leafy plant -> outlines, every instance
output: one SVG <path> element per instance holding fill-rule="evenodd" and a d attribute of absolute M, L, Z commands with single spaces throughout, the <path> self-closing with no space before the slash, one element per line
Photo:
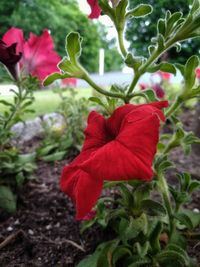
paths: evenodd
<path fill-rule="evenodd" d="M 0 100 L 0 104 L 5 106 L 8 108 L 2 113 L 0 113 L 0 207 L 10 212 L 14 212 L 16 209 L 17 192 L 17 188 L 21 186 L 28 180 L 33 178 L 32 174 L 36 167 L 34 163 L 35 159 L 35 154 L 22 154 L 18 148 L 12 146 L 11 141 L 13 137 L 13 133 L 11 129 L 13 125 L 22 120 L 22 114 L 29 112 L 34 112 L 29 107 L 34 100 L 33 95 L 33 91 L 37 84 L 36 80 L 31 77 L 26 77 L 28 78 L 23 78 L 21 85 L 17 82 L 18 87 L 20 91 L 13 91 L 14 97 L 14 104 L 4 100 Z"/>
<path fill-rule="evenodd" d="M 111 267 L 160 266 L 164 267 L 179 266 L 197 266 L 196 260 L 189 257 L 186 251 L 187 240 L 192 238 L 198 240 L 200 235 L 196 229 L 200 224 L 200 214 L 186 209 L 185 204 L 189 202 L 193 191 L 200 188 L 200 182 L 192 179 L 189 173 L 177 173 L 179 184 L 175 187 L 170 185 L 166 179 L 166 172 L 175 165 L 170 159 L 169 155 L 172 150 L 179 147 L 187 154 L 191 151 L 191 145 L 200 141 L 192 132 L 186 132 L 176 115 L 176 113 L 188 99 L 199 98 L 200 89 L 196 82 L 195 71 L 199 64 L 199 57 L 191 56 L 184 65 L 165 62 L 159 63 L 159 58 L 173 46 L 180 52 L 182 42 L 192 38 L 198 37 L 200 28 L 200 0 L 194 0 L 188 14 L 184 17 L 181 12 L 166 12 L 165 17 L 158 20 L 156 37 L 151 40 L 148 57 L 138 56 L 127 51 L 124 42 L 124 34 L 126 23 L 139 17 L 143 18 L 152 12 L 153 8 L 150 4 L 141 4 L 129 10 L 128 0 L 114 1 L 101 0 L 90 3 L 92 10 L 92 17 L 98 17 L 101 12 L 111 18 L 117 31 L 120 51 L 125 64 L 133 70 L 134 74 L 130 85 L 122 87 L 112 86 L 111 90 L 106 90 L 94 82 L 79 61 L 82 49 L 81 45 L 82 39 L 79 34 L 74 32 L 68 35 L 66 39 L 66 48 L 67 56 L 59 63 L 60 73 L 54 73 L 43 82 L 47 85 L 58 79 L 69 77 L 76 77 L 85 80 L 99 93 L 107 97 L 108 103 L 103 102 L 99 97 L 90 99 L 103 107 L 110 116 L 105 118 L 95 111 L 90 113 L 85 134 L 86 138 L 81 153 L 72 163 L 65 167 L 61 180 L 61 189 L 72 198 L 76 205 L 78 220 L 89 220 L 84 223 L 83 231 L 97 222 L 104 227 L 110 227 L 115 231 L 114 239 L 100 244 L 94 253 L 79 263 L 77 267 Z M 158 102 L 152 90 L 145 90 L 139 93 L 134 90 L 141 76 L 147 72 L 153 73 L 159 71 L 163 71 L 175 74 L 178 68 L 184 79 L 184 86 L 171 101 L 170 105 L 165 101 Z M 166 118 L 172 122 L 172 134 L 159 134 L 159 125 L 163 126 Z M 113 188 L 117 192 L 112 196 L 99 198 L 103 185 L 105 189 Z M 147 103 L 136 106 L 134 100 L 141 96 Z M 167 108 L 164 114 L 161 109 Z M 123 101 L 123 105 L 119 104 Z"/>
<path fill-rule="evenodd" d="M 76 153 L 80 152 L 81 145 L 84 137 L 83 132 L 86 122 L 86 116 L 88 112 L 89 107 L 88 102 L 85 98 L 76 99 L 76 93 L 73 88 L 60 89 L 55 87 L 54 92 L 59 95 L 61 100 L 60 104 L 58 108 L 58 114 L 62 115 L 63 121 L 63 125 L 59 126 L 56 126 L 56 121 L 52 119 L 50 124 L 43 122 L 44 135 L 43 133 L 44 138 L 40 146 L 37 150 L 37 154 L 38 158 L 48 162 L 59 160 L 62 160 L 66 155 L 68 153 L 76 151 Z M 68 91 L 70 95 L 63 94 Z"/>

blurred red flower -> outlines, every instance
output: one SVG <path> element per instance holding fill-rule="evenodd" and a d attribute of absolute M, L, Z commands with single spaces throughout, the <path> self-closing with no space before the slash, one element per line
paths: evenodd
<path fill-rule="evenodd" d="M 156 84 L 152 86 L 153 89 L 156 94 L 157 97 L 159 98 L 163 98 L 165 95 L 165 93 L 163 89 L 160 85 L 161 84 Z"/>
<path fill-rule="evenodd" d="M 155 92 L 157 97 L 159 98 L 163 98 L 165 95 L 165 93 L 163 89 L 160 85 L 161 84 L 146 85 L 148 84 L 140 83 L 139 86 L 141 90 L 145 90 L 149 88 L 149 89 L 152 88 L 154 92 Z"/>
<path fill-rule="evenodd" d="M 52 38 L 48 30 L 44 30 L 41 36 L 37 36 L 32 33 L 30 33 L 29 39 L 26 41 L 24 38 L 22 30 L 17 28 L 13 27 L 7 31 L 4 35 L 2 39 L 8 46 L 14 43 L 17 43 L 16 49 L 17 53 L 22 53 L 22 57 L 20 61 L 20 66 L 22 70 L 26 74 L 30 74 L 33 76 L 37 76 L 40 81 L 41 81 L 48 75 L 58 70 L 57 67 L 58 62 L 61 60 L 58 54 L 54 50 L 54 43 Z"/>
<path fill-rule="evenodd" d="M 98 4 L 98 0 L 87 0 L 87 1 L 90 6 L 91 10 L 91 15 L 90 13 L 89 18 L 94 19 L 94 18 L 98 18 L 99 17 L 101 13 L 101 9 Z"/>
<path fill-rule="evenodd" d="M 195 72 L 196 74 L 197 79 L 200 79 L 200 68 L 196 68 Z"/>
<path fill-rule="evenodd" d="M 70 86 L 71 87 L 76 87 L 77 83 L 77 79 L 75 78 L 68 78 L 61 80 L 61 84 L 62 82 L 61 86 L 64 87 Z"/>
<path fill-rule="evenodd" d="M 140 82 L 139 86 L 141 90 L 144 90 L 148 88 L 149 86 L 147 84 L 141 83 Z"/>
<path fill-rule="evenodd" d="M 158 71 L 158 73 L 163 80 L 165 80 L 169 81 L 172 75 L 171 73 L 160 71 Z"/>
<path fill-rule="evenodd" d="M 162 101 L 149 104 L 138 105 L 126 104 L 116 109 L 113 113 L 110 118 L 106 119 L 101 115 L 95 111 L 91 112 L 88 118 L 88 125 L 85 131 L 85 141 L 82 151 L 76 159 L 72 161 L 69 165 L 64 167 L 61 179 L 61 188 L 66 194 L 70 196 L 75 203 L 77 212 L 76 218 L 79 220 L 84 218 L 92 209 L 96 203 L 101 193 L 104 181 L 116 181 L 137 179 L 147 181 L 151 180 L 153 176 L 152 165 L 159 138 L 159 130 L 160 120 L 164 121 L 165 118 L 161 109 L 168 106 L 168 101 Z"/>
<path fill-rule="evenodd" d="M 16 43 L 11 43 L 13 44 L 8 45 L 5 43 L 0 39 L 0 62 L 2 62 L 6 67 L 10 73 L 13 77 L 13 78 L 17 80 L 18 78 L 18 68 L 17 64 L 20 60 L 22 56 L 22 55 L 19 51 L 19 54 L 16 50 Z"/>

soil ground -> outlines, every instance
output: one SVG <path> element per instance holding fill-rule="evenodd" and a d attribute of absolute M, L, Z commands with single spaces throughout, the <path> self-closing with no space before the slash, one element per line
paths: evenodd
<path fill-rule="evenodd" d="M 80 225 L 75 219 L 75 211 L 72 202 L 59 190 L 59 178 L 62 168 L 70 159 L 50 164 L 42 162 L 38 162 L 38 168 L 35 173 L 36 179 L 30 182 L 21 189 L 17 213 L 11 216 L 0 212 L 0 246 L 4 240 L 7 244 L 0 250 L 0 267 L 75 267 L 80 260 L 92 252 L 101 240 L 105 240 L 109 238 L 109 233 L 105 233 L 99 227 L 94 227 L 81 236 L 79 229 Z M 172 153 L 171 157 L 176 161 L 178 171 L 191 171 L 196 178 L 200 179 L 200 166 L 199 162 L 200 158 L 196 155 L 184 156 L 182 151 L 179 149 Z M 200 246 L 190 243 L 188 247 L 189 254 L 197 256 L 200 267 Z M 200 210 L 200 194 L 198 192 L 193 195 L 192 203 L 188 206 L 192 209 L 196 209 Z M 186 122 L 186 126 L 189 130 L 191 126 L 190 114 L 185 114 L 182 119 Z M 31 150 L 35 146 L 33 142 L 25 145 L 26 150 Z M 173 174 L 170 174 L 169 179 L 173 182 Z"/>

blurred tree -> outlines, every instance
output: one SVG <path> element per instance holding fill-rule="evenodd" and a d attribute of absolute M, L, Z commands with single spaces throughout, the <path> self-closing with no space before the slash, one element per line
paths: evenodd
<path fill-rule="evenodd" d="M 133 19 L 128 22 L 127 29 L 126 37 L 130 44 L 130 50 L 134 51 L 139 55 L 148 56 L 148 46 L 152 37 L 156 36 L 157 25 L 157 21 L 160 17 L 164 18 L 167 10 L 170 10 L 171 12 L 182 11 L 184 15 L 188 12 L 188 8 L 192 1 L 192 0 L 143 0 L 142 3 L 150 4 L 154 7 L 154 11 L 150 15 L 145 18 Z M 179 61 L 180 63 L 184 63 L 187 59 L 189 57 L 194 53 L 199 54 L 200 40 L 199 38 L 192 41 L 188 41 L 184 43 L 182 50 L 180 54 L 176 52 L 175 48 L 172 48 L 168 53 L 167 57 L 172 61 L 175 59 Z M 141 4 L 141 0 L 130 0 L 130 8 L 134 8 L 136 5 Z"/>
<path fill-rule="evenodd" d="M 96 72 L 98 69 L 99 48 L 104 47 L 109 53 L 110 60 L 109 62 L 107 61 L 106 70 L 113 70 L 113 66 L 119 68 L 119 57 L 116 57 L 116 50 L 109 50 L 109 43 L 102 38 L 103 34 L 97 24 L 87 18 L 87 16 L 80 11 L 76 0 L 19 0 L 13 1 L 1 0 L 0 9 L 0 34 L 2 35 L 12 26 L 18 27 L 24 29 L 25 37 L 28 38 L 29 33 L 32 32 L 39 35 L 44 28 L 49 29 L 55 42 L 57 52 L 63 57 L 65 54 L 65 36 L 71 31 L 78 31 L 83 37 L 83 49 L 81 58 L 81 62 L 89 72 Z M 111 60 L 114 64 L 110 64 Z"/>

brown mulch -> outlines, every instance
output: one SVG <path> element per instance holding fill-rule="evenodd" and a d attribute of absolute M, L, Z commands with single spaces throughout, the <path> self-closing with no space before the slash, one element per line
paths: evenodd
<path fill-rule="evenodd" d="M 15 215 L 8 217 L 1 213 L 0 218 L 0 243 L 10 236 L 11 238 L 4 248 L 0 249 L 0 267 L 58 267 L 73 267 L 87 254 L 91 253 L 101 239 L 105 239 L 106 234 L 99 229 L 94 228 L 85 234 L 80 235 L 79 224 L 75 219 L 75 211 L 71 202 L 59 189 L 59 176 L 64 162 L 55 163 L 53 166 L 43 162 L 39 162 L 37 172 L 37 180 L 33 181 L 28 184 L 21 190 L 18 204 L 19 208 Z"/>

